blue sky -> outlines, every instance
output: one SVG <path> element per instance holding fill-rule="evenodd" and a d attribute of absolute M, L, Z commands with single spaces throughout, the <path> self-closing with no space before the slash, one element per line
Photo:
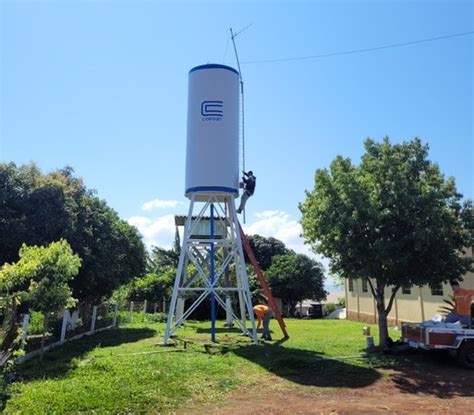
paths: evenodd
<path fill-rule="evenodd" d="M 191 67 L 208 62 L 235 64 L 230 43 L 225 54 L 230 25 L 236 30 L 253 23 L 237 40 L 242 62 L 329 53 L 415 40 L 474 30 L 472 1 L 337 1 L 239 2 L 87 1 L 77 2 L 0 0 L 1 67 L 0 88 L 0 161 L 22 163 L 34 161 L 45 171 L 70 164 L 121 216 L 138 225 L 149 243 L 168 245 L 173 232 L 172 214 L 184 211 L 187 201 L 183 198 L 186 124 L 187 72 Z M 474 196 L 473 83 L 473 35 L 410 46 L 320 59 L 277 63 L 244 64 L 242 68 L 246 89 L 247 166 L 253 169 L 258 179 L 256 195 L 247 203 L 248 230 L 279 237 L 296 249 L 305 251 L 299 236 L 299 204 L 304 198 L 304 190 L 312 188 L 315 169 L 327 166 L 338 153 L 357 161 L 363 151 L 362 142 L 367 136 L 378 140 L 387 134 L 396 142 L 417 136 L 431 145 L 431 158 L 439 163 L 444 174 L 455 177 L 461 193 L 470 198 Z"/>

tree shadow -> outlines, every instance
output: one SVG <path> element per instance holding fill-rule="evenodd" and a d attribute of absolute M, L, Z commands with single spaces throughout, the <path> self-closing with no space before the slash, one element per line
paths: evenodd
<path fill-rule="evenodd" d="M 302 349 L 288 348 L 281 345 L 281 341 L 276 344 L 267 343 L 263 345 L 250 345 L 231 349 L 228 351 L 259 365 L 274 374 L 295 383 L 303 385 L 322 387 L 334 387 L 357 388 L 368 386 L 377 381 L 381 376 L 379 372 L 373 369 L 330 358 L 321 353 Z"/>
<path fill-rule="evenodd" d="M 414 351 L 407 355 L 397 356 L 375 355 L 369 358 L 369 363 L 375 367 L 390 371 L 390 379 L 394 386 L 403 393 L 434 396 L 441 399 L 447 399 L 455 397 L 474 397 L 474 371 L 458 366 L 453 358 L 443 351 L 435 352 Z"/>
<path fill-rule="evenodd" d="M 77 361 L 82 359 L 89 352 L 98 347 L 112 347 L 127 343 L 131 343 L 155 336 L 157 331 L 149 328 L 117 328 L 100 332 L 90 336 L 86 336 L 80 339 L 66 343 L 62 346 L 56 348 L 46 352 L 41 362 L 38 356 L 19 365 L 16 369 L 17 373 L 23 380 L 28 381 L 40 378 L 53 378 L 58 379 L 66 376 L 69 371 L 77 367 Z"/>

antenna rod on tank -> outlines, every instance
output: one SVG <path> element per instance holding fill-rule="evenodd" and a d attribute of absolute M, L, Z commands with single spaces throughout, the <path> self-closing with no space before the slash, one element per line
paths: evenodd
<path fill-rule="evenodd" d="M 236 59 L 239 72 L 240 89 L 241 95 L 242 109 L 241 113 L 242 127 L 242 168 L 245 173 L 245 118 L 244 113 L 245 115 L 244 106 L 244 86 L 241 68 L 235 41 L 235 38 L 253 24 L 250 24 L 234 35 L 232 28 L 230 28 L 231 37 L 235 54 Z M 246 222 L 245 207 L 243 213 L 243 219 L 244 225 Z"/>

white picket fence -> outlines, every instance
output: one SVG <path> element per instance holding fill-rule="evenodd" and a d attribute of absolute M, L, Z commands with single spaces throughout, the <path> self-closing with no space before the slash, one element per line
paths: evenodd
<path fill-rule="evenodd" d="M 115 305 L 111 324 L 100 328 L 96 328 L 98 313 L 97 314 L 98 306 L 93 306 L 89 330 L 68 338 L 67 335 L 68 328 L 75 329 L 78 317 L 77 311 L 71 314 L 66 308 L 63 313 L 60 337 L 58 341 L 49 344 L 44 347 L 42 351 L 46 351 L 62 345 L 67 342 L 79 339 L 85 336 L 89 336 L 95 333 L 110 329 L 117 326 L 118 305 Z M 30 314 L 25 314 L 23 318 L 22 327 L 22 343 L 24 348 L 28 340 L 28 329 L 30 322 Z M 29 352 L 18 358 L 18 361 L 22 362 L 40 354 L 41 352 L 41 348 Z"/>
<path fill-rule="evenodd" d="M 108 306 L 103 305 L 93 306 L 87 315 L 79 315 L 78 309 L 71 313 L 67 308 L 62 312 L 62 318 L 60 335 L 55 342 L 50 332 L 48 335 L 48 344 L 43 347 L 43 352 L 53 349 L 66 343 L 72 341 L 106 330 L 117 327 L 119 311 L 126 312 L 125 316 L 120 314 L 130 323 L 146 321 L 147 315 L 166 311 L 167 305 L 165 301 L 158 303 L 152 303 L 145 300 L 142 302 L 136 302 L 132 301 L 128 304 L 123 304 L 120 308 L 116 305 L 113 306 L 113 310 Z M 30 342 L 36 340 L 37 343 L 41 335 L 28 333 L 32 323 L 30 314 L 24 314 L 21 327 L 22 347 L 25 350 L 30 349 L 32 346 Z M 18 362 L 25 361 L 42 353 L 40 345 L 17 359 Z M 80 325 L 80 334 L 70 335 L 76 332 L 80 321 L 80 317 L 85 317 L 88 322 L 90 317 L 90 322 L 88 326 L 88 330 L 84 331 L 84 325 Z M 0 356 L 0 368 L 6 362 L 10 354 L 4 356 Z M 105 322 L 111 323 L 103 327 L 97 327 Z M 102 311 L 106 310 L 105 315 Z M 128 318 L 125 317 L 128 312 Z"/>

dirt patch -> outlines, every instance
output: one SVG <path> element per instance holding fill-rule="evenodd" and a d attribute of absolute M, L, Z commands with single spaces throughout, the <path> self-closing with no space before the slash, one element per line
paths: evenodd
<path fill-rule="evenodd" d="M 314 386 L 303 386 L 292 381 L 271 374 L 258 385 L 250 389 L 241 389 L 234 392 L 228 400 L 218 405 L 203 405 L 187 406 L 183 414 L 227 414 L 231 415 L 254 414 L 370 414 L 378 413 L 395 414 L 443 414 L 447 413 L 474 414 L 474 372 L 455 367 L 442 366 L 433 368 L 405 367 L 395 370 L 390 369 L 380 370 L 382 377 L 370 385 L 362 387 L 326 388 Z M 317 377 L 319 373 L 313 373 Z"/>

